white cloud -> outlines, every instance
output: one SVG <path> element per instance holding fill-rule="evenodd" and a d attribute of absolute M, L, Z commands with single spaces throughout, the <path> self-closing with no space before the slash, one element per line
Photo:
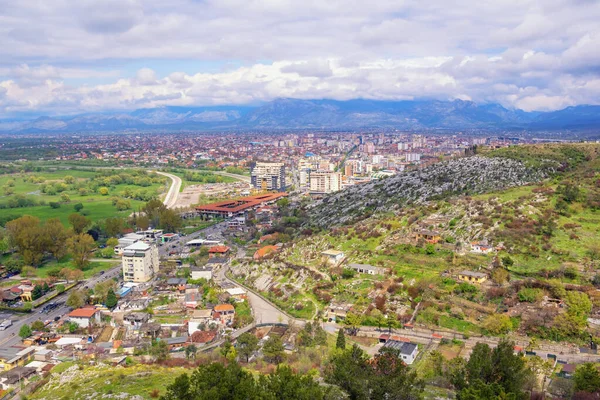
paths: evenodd
<path fill-rule="evenodd" d="M 0 89 L 0 114 L 19 111 L 68 112 L 176 104 L 220 104 L 265 101 L 280 97 L 348 99 L 352 98 L 395 99 L 426 97 L 500 102 L 505 106 L 529 109 L 551 109 L 573 104 L 600 103 L 600 30 L 600 2 L 561 0 L 509 0 L 493 2 L 454 1 L 451 7 L 443 0 L 420 2 L 377 0 L 367 2 L 355 0 L 308 1 L 278 0 L 173 0 L 168 3 L 157 0 L 97 0 L 40 2 L 31 0 L 12 2 L 0 0 Z M 215 71 L 182 72 L 178 60 L 210 61 L 243 66 Z M 131 62 L 148 66 L 134 73 L 127 69 Z M 104 84 L 94 84 L 92 80 L 101 79 Z"/>

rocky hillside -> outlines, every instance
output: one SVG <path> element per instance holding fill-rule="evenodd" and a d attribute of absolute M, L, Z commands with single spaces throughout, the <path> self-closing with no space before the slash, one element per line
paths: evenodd
<path fill-rule="evenodd" d="M 521 162 L 510 158 L 474 156 L 444 162 L 416 171 L 407 172 L 377 181 L 355 186 L 328 196 L 310 206 L 308 213 L 313 224 L 322 227 L 326 227 L 350 223 L 359 218 L 379 212 L 386 212 L 407 204 L 418 204 L 428 201 L 461 194 L 474 195 L 537 182 L 542 180 L 554 171 L 553 167 L 538 168 L 527 166 Z"/>

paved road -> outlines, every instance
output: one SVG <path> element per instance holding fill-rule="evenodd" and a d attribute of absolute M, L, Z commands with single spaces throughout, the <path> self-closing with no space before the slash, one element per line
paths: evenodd
<path fill-rule="evenodd" d="M 21 343 L 21 339 L 18 335 L 21 326 L 25 324 L 30 324 L 38 319 L 43 321 L 48 320 L 53 321 L 55 317 L 62 317 L 69 312 L 69 307 L 64 305 L 46 314 L 41 312 L 41 307 L 27 314 L 15 314 L 3 313 L 3 316 L 13 321 L 13 325 L 3 331 L 0 331 L 0 347 L 5 348 L 20 347 Z M 86 287 L 93 288 L 97 283 L 120 276 L 121 274 L 121 266 L 119 265 L 108 270 L 102 275 L 97 275 L 82 281 L 79 285 L 71 290 Z M 70 292 L 66 292 L 54 298 L 51 302 L 66 302 Z"/>
<path fill-rule="evenodd" d="M 167 208 L 173 208 L 176 206 L 181 187 L 182 183 L 181 178 L 175 175 L 168 173 L 156 171 L 157 174 L 168 177 L 173 181 L 163 201 Z"/>

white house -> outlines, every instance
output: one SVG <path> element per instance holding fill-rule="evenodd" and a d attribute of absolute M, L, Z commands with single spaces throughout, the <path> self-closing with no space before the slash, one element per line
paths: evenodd
<path fill-rule="evenodd" d="M 86 328 L 95 323 L 99 324 L 101 321 L 101 314 L 99 310 L 95 308 L 88 307 L 86 308 L 80 308 L 72 311 L 68 316 L 70 321 L 75 323 L 82 328 Z"/>
<path fill-rule="evenodd" d="M 191 279 L 194 280 L 201 279 L 205 279 L 208 281 L 212 280 L 212 267 L 208 267 L 206 266 L 204 267 L 192 267 L 191 270 Z"/>
<path fill-rule="evenodd" d="M 194 311 L 192 318 L 188 321 L 188 334 L 191 336 L 195 332 L 200 329 L 201 324 L 208 325 L 212 318 L 212 310 L 208 309 L 198 310 Z"/>
<path fill-rule="evenodd" d="M 348 264 L 348 268 L 352 269 L 360 273 L 368 274 L 373 275 L 383 274 L 384 270 L 381 268 L 366 264 L 362 264 L 350 263 L 352 264 Z"/>
<path fill-rule="evenodd" d="M 383 347 L 391 348 L 399 351 L 399 356 L 405 363 L 409 365 L 413 363 L 418 353 L 418 345 L 414 343 L 395 340 L 391 339 L 386 341 Z"/>
<path fill-rule="evenodd" d="M 334 250 L 327 250 L 323 252 L 322 251 L 321 255 L 324 256 L 328 263 L 336 265 L 341 262 L 344 258 L 345 256 L 343 252 L 342 251 Z"/>

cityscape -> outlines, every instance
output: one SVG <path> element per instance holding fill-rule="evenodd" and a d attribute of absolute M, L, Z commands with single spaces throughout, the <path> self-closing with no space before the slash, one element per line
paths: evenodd
<path fill-rule="evenodd" d="M 592 1 L 461 2 L 320 2 L 95 0 L 46 4 L 27 0 L 0 7 L 0 250 L 0 400 L 145 399 L 178 400 L 483 400 L 600 399 L 600 75 L 598 67 L 600 3 Z"/>

